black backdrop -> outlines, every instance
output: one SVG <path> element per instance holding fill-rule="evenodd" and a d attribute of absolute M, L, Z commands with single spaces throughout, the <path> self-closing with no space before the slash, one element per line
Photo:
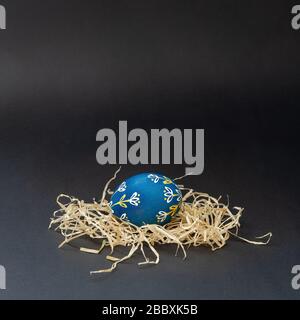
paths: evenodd
<path fill-rule="evenodd" d="M 1 198 L 0 217 L 0 263 L 7 269 L 7 291 L 0 291 L 0 298 L 84 298 L 101 299 L 124 298 L 166 298 L 223 299 L 300 298 L 300 293 L 291 287 L 291 266 L 300 264 L 298 195 L 299 161 L 298 135 L 299 123 L 298 112 L 300 52 L 300 32 L 291 28 L 291 7 L 297 3 L 286 1 L 143 1 L 139 0 L 121 1 L 77 0 L 67 1 L 1 0 L 7 11 L 7 30 L 0 30 L 0 164 L 1 168 L 0 183 Z M 98 144 L 94 138 L 100 128 L 117 128 L 118 120 L 128 120 L 129 128 L 205 128 L 205 169 L 203 175 L 190 177 L 184 182 L 192 187 L 216 196 L 229 194 L 232 205 L 245 206 L 241 234 L 250 238 L 271 231 L 274 235 L 270 246 L 255 247 L 232 239 L 221 251 L 213 253 L 208 248 L 190 248 L 186 262 L 174 256 L 175 247 L 161 247 L 161 264 L 142 269 L 136 266 L 139 256 L 123 264 L 112 274 L 91 278 L 88 271 L 106 267 L 105 254 L 97 256 L 83 254 L 70 247 L 56 249 L 61 237 L 47 228 L 52 211 L 56 209 L 55 198 L 61 191 L 88 200 L 98 195 L 105 182 L 117 167 L 97 165 L 95 157 Z M 120 179 L 139 171 L 158 170 L 172 177 L 184 174 L 184 166 L 128 166 L 123 167 Z"/>

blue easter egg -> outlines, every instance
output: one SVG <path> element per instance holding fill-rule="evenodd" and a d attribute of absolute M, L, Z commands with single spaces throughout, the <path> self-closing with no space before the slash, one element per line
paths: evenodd
<path fill-rule="evenodd" d="M 171 219 L 178 211 L 182 196 L 180 189 L 171 179 L 163 175 L 155 173 L 143 173 L 130 177 L 121 183 L 111 197 L 110 206 L 114 215 L 123 220 L 128 221 L 138 226 L 141 226 L 145 224 L 156 224 L 163 225 L 171 221 Z"/>

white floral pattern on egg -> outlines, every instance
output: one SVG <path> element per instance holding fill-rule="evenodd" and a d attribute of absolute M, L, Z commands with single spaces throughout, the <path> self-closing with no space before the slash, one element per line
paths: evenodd
<path fill-rule="evenodd" d="M 131 177 L 122 182 L 122 184 L 116 188 L 116 190 L 112 196 L 110 204 L 114 215 L 125 221 L 128 221 L 138 226 L 141 226 L 145 224 L 158 224 L 163 225 L 171 221 L 172 217 L 177 213 L 182 199 L 182 195 L 178 186 L 169 178 L 163 175 L 155 173 L 143 173 Z"/>

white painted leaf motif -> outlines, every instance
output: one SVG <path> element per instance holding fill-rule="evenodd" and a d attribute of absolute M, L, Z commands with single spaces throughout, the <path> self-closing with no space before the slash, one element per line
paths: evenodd
<path fill-rule="evenodd" d="M 178 196 L 177 199 L 178 202 L 181 201 L 182 197 L 181 191 L 177 189 L 176 188 L 176 192 Z"/>
<path fill-rule="evenodd" d="M 120 217 L 120 219 L 128 222 L 129 221 L 126 213 L 123 213 Z"/>
<path fill-rule="evenodd" d="M 129 203 L 134 206 L 138 206 L 140 202 L 140 195 L 136 192 L 134 192 L 131 196 L 129 200 Z"/>
<path fill-rule="evenodd" d="M 163 211 L 158 211 L 160 212 L 156 215 L 157 221 L 158 222 L 164 222 L 166 219 L 168 215 L 168 213 Z"/>
<path fill-rule="evenodd" d="M 125 181 L 123 182 L 122 183 L 117 190 L 117 192 L 124 192 L 126 190 L 127 186 Z"/>
<path fill-rule="evenodd" d="M 159 182 L 160 178 L 159 176 L 153 174 L 149 174 L 148 177 L 152 182 L 157 183 Z"/>
<path fill-rule="evenodd" d="M 164 190 L 164 195 L 166 198 L 164 199 L 168 202 L 166 203 L 170 203 L 172 200 L 174 196 L 173 190 L 171 188 L 167 187 L 165 187 Z"/>

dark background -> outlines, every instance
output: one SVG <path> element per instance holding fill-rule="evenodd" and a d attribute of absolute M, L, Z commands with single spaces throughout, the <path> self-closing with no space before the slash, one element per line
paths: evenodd
<path fill-rule="evenodd" d="M 299 176 L 298 119 L 300 72 L 300 32 L 291 28 L 291 8 L 298 2 L 280 1 L 143 1 L 139 0 L 117 1 L 0 0 L 7 10 L 7 30 L 0 32 L 0 263 L 7 268 L 7 291 L 0 291 L 0 299 L 88 298 L 93 299 L 280 299 L 299 299 L 300 292 L 291 288 L 291 266 L 300 263 Z M 186 178 L 185 184 L 216 196 L 230 196 L 231 204 L 245 207 L 240 234 L 251 239 L 272 230 L 273 238 L 269 246 L 255 246 L 231 239 L 223 249 L 213 253 L 207 248 L 190 248 L 186 262 L 174 256 L 175 246 L 160 246 L 161 264 L 141 269 L 135 264 L 143 259 L 139 255 L 120 265 L 116 272 L 96 277 L 89 277 L 89 271 L 106 267 L 105 252 L 99 256 L 84 254 L 69 246 L 60 250 L 56 247 L 62 239 L 57 233 L 47 230 L 50 217 L 56 208 L 55 199 L 62 192 L 88 200 L 98 196 L 106 181 L 118 167 L 97 165 L 95 156 L 98 145 L 94 137 L 100 128 L 117 128 L 119 120 L 128 120 L 129 128 L 205 128 L 205 169 L 203 175 Z M 185 165 L 155 166 L 128 166 L 123 167 L 119 180 L 134 173 L 147 170 L 162 171 L 168 176 L 175 177 L 183 174 Z"/>

